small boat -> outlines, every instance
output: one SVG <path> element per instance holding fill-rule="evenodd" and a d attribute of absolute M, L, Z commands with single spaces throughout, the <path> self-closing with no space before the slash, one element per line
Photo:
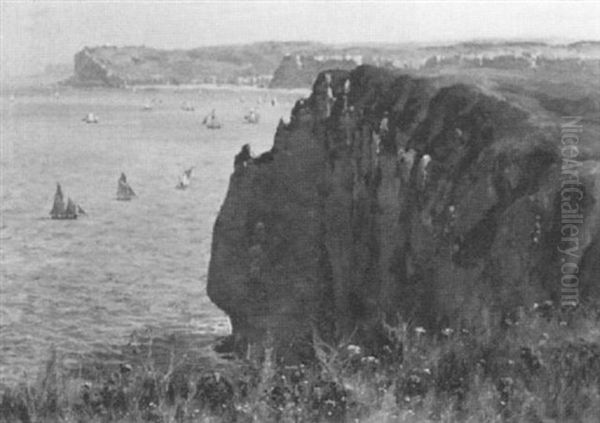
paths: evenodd
<path fill-rule="evenodd" d="M 258 112 L 255 111 L 257 110 L 251 109 L 244 117 L 245 122 L 251 124 L 256 124 L 260 121 L 260 116 Z"/>
<path fill-rule="evenodd" d="M 176 186 L 177 189 L 185 190 L 190 184 L 192 172 L 194 167 L 191 167 L 183 172 L 179 179 L 179 183 Z"/>
<path fill-rule="evenodd" d="M 130 186 L 127 181 L 126 175 L 122 172 L 118 181 L 117 200 L 122 201 L 129 201 L 136 196 L 135 192 L 133 190 Z"/>
<path fill-rule="evenodd" d="M 189 102 L 184 102 L 181 107 L 182 110 L 185 111 L 195 111 L 195 107 Z"/>
<path fill-rule="evenodd" d="M 51 219 L 62 220 L 70 220 L 77 219 L 78 215 L 86 214 L 84 210 L 69 197 L 65 205 L 64 197 L 60 183 L 57 183 L 57 187 L 54 199 L 53 207 L 50 213 Z"/>
<path fill-rule="evenodd" d="M 153 107 L 152 103 L 148 102 L 142 106 L 142 110 L 145 111 L 150 111 L 154 108 Z"/>
<path fill-rule="evenodd" d="M 202 123 L 209 129 L 219 129 L 221 128 L 221 124 L 216 117 L 215 110 L 213 109 L 209 115 L 208 115 L 204 118 Z"/>
<path fill-rule="evenodd" d="M 82 121 L 89 124 L 94 124 L 99 122 L 98 118 L 95 114 L 90 112 L 82 119 Z"/>

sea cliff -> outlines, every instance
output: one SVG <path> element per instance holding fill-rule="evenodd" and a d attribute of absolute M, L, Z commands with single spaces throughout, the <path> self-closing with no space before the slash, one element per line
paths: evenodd
<path fill-rule="evenodd" d="M 467 84 L 452 78 L 417 78 L 369 66 L 361 66 L 354 70 L 321 72 L 314 83 L 311 97 L 295 104 L 289 124 L 279 123 L 271 152 L 237 164 L 215 226 L 207 290 L 211 299 L 231 317 L 234 345 L 239 352 L 272 339 L 281 358 L 293 361 L 311 355 L 313 336 L 331 340 L 353 339 L 376 350 L 382 343 L 381 326 L 407 320 L 424 328 L 461 327 L 472 331 L 493 331 L 528 307 L 550 301 L 558 306 L 571 294 L 561 281 L 564 261 L 572 259 L 578 276 L 577 301 L 600 295 L 598 281 L 600 255 L 600 167 L 598 148 L 589 141 L 598 132 L 597 100 L 554 98 L 548 86 L 541 92 L 497 84 L 493 90 L 478 83 Z M 575 246 L 563 237 L 566 208 L 577 209 L 579 235 L 574 258 L 563 252 Z M 577 157 L 565 158 L 564 128 L 574 131 L 582 138 Z M 582 195 L 564 193 L 565 186 L 580 189 Z M 567 110 L 581 114 L 578 118 L 562 119 Z M 382 120 L 387 119 L 387 130 L 380 129 Z M 331 85 L 334 101 L 327 95 Z"/>

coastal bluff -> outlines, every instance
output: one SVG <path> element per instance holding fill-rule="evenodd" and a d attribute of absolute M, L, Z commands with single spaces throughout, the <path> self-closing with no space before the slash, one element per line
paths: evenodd
<path fill-rule="evenodd" d="M 208 296 L 231 318 L 233 347 L 240 353 L 269 339 L 283 360 L 294 361 L 311 355 L 313 335 L 332 342 L 346 338 L 375 350 L 383 341 L 382 324 L 409 321 L 430 330 L 448 327 L 494 332 L 507 319 L 517 319 L 520 309 L 551 301 L 557 308 L 568 299 L 600 298 L 600 151 L 593 141 L 599 132 L 597 92 L 590 88 L 586 97 L 561 94 L 559 85 L 495 80 L 493 84 L 471 83 L 452 77 L 420 78 L 370 66 L 360 66 L 356 69 L 321 72 L 314 82 L 311 96 L 296 103 L 288 123 L 279 122 L 271 152 L 236 163 L 222 207 L 215 223 L 207 288 Z M 577 285 L 567 289 L 563 275 L 576 272 Z M 577 139 L 577 149 L 564 149 Z M 578 230 L 564 229 L 570 221 Z"/>

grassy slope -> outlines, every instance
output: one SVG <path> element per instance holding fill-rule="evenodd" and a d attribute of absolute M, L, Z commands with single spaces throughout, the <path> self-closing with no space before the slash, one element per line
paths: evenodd
<path fill-rule="evenodd" d="M 332 347 L 315 338 L 318 362 L 313 365 L 279 366 L 269 353 L 261 360 L 214 363 L 193 368 L 177 365 L 175 358 L 159 367 L 147 343 L 142 362 L 91 378 L 77 377 L 61 371 L 60 358 L 53 354 L 35 386 L 21 386 L 5 393 L 0 404 L 0 419 L 8 422 L 27 421 L 143 422 L 320 421 L 409 422 L 459 421 L 474 422 L 595 422 L 600 412 L 600 337 L 598 312 L 590 309 L 568 314 L 557 312 L 549 304 L 524 310 L 514 321 L 507 321 L 500 336 L 490 337 L 491 332 L 472 333 L 456 328 L 448 328 L 439 333 L 423 333 L 421 329 L 405 325 L 387 329 L 389 343 L 377 354 L 346 342 Z"/>

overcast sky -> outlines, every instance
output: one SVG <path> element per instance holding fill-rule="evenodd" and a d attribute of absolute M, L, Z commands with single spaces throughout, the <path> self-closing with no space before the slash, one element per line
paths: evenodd
<path fill-rule="evenodd" d="M 113 44 L 118 45 L 145 45 L 164 48 L 188 48 L 204 45 L 272 40 L 312 40 L 334 43 L 361 42 L 420 42 L 431 43 L 488 38 L 548 39 L 557 41 L 587 39 L 600 40 L 600 1 L 499 1 L 495 2 L 485 1 L 408 1 L 404 2 L 364 1 L 176 1 L 35 0 L 1 0 L 1 75 L 20 75 L 38 72 L 48 63 L 70 63 L 75 52 L 87 45 Z"/>

